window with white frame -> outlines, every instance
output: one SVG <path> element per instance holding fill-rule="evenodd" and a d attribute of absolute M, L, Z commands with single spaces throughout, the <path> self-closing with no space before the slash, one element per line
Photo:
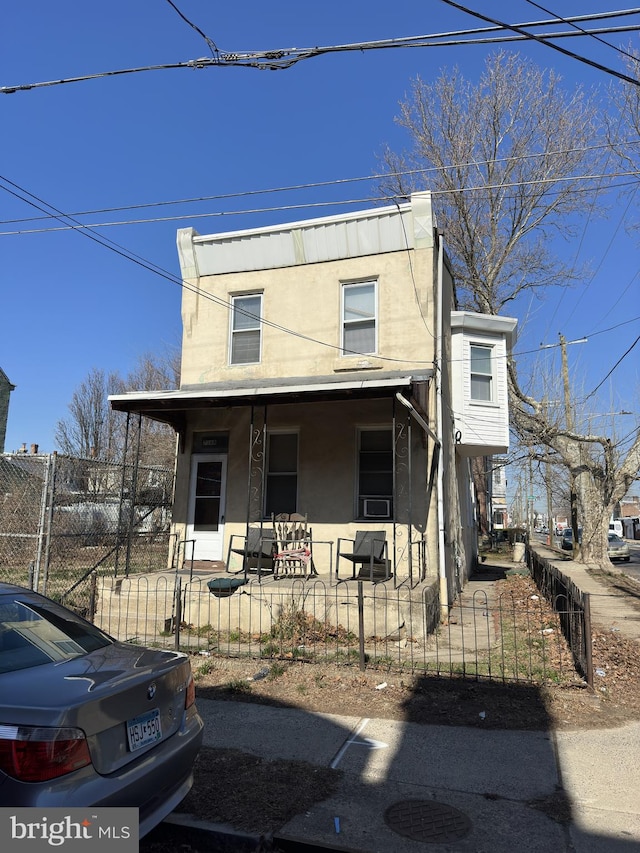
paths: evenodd
<path fill-rule="evenodd" d="M 287 513 L 297 512 L 298 459 L 298 433 L 273 432 L 268 435 L 267 450 L 267 463 L 265 509 L 265 516 L 270 518 L 272 514 Z"/>
<path fill-rule="evenodd" d="M 470 344 L 470 351 L 471 400 L 486 402 L 490 402 L 494 400 L 492 346 L 477 344 Z"/>
<path fill-rule="evenodd" d="M 231 334 L 230 351 L 230 364 L 236 364 L 259 363 L 261 354 L 261 330 L 262 294 L 239 295 L 232 298 Z"/>
<path fill-rule="evenodd" d="M 361 519 L 366 518 L 388 520 L 393 516 L 393 448 L 392 431 L 389 427 L 381 429 L 361 429 L 358 433 L 358 474 L 357 517 Z"/>
<path fill-rule="evenodd" d="M 377 349 L 376 330 L 377 300 L 377 286 L 375 281 L 367 281 L 358 283 L 344 284 L 342 288 L 342 346 L 343 354 L 375 353 Z"/>

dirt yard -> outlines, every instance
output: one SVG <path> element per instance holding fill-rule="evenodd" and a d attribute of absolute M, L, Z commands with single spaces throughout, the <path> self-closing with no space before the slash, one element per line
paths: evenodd
<path fill-rule="evenodd" d="M 578 676 L 561 684 L 506 684 L 449 677 L 399 675 L 387 670 L 360 670 L 354 667 L 274 661 L 209 658 L 194 662 L 198 698 L 266 704 L 348 716 L 405 720 L 420 724 L 468 726 L 497 729 L 549 730 L 615 727 L 640 718 L 640 645 L 603 626 L 594 626 L 593 653 L 596 683 L 592 692 Z M 196 766 L 196 783 L 179 810 L 206 820 L 228 823 L 241 830 L 266 834 L 274 832 L 296 814 L 332 794 L 339 782 L 339 772 L 295 762 L 270 762 L 232 750 L 214 750 L 204 748 Z M 537 590 L 529 578 L 508 579 L 510 584 L 522 584 L 522 595 L 534 594 Z M 152 838 L 141 849 L 148 853 L 161 853 L 163 846 L 154 847 Z M 286 796 L 273 796 L 274 785 L 288 792 Z M 630 580 L 632 594 L 638 596 L 640 585 Z M 256 792 L 270 790 L 264 804 Z M 274 803 L 282 802 L 283 810 L 274 812 Z"/>
<path fill-rule="evenodd" d="M 428 724 L 478 726 L 511 729 L 566 729 L 616 726 L 633 719 L 640 719 L 640 643 L 626 639 L 618 632 L 596 624 L 593 631 L 594 691 L 589 690 L 583 680 L 577 676 L 554 683 L 539 684 L 488 682 L 445 676 L 400 674 L 388 669 L 367 669 L 363 672 L 355 666 L 338 666 L 327 663 L 304 663 L 281 660 L 261 660 L 209 657 L 193 663 L 198 696 L 211 699 L 269 704 L 358 717 L 379 717 Z M 523 601 L 538 592 L 531 578 L 519 576 L 497 581 Z M 626 579 L 638 595 L 640 583 Z M 562 657 L 570 660 L 570 653 L 566 649 Z"/>

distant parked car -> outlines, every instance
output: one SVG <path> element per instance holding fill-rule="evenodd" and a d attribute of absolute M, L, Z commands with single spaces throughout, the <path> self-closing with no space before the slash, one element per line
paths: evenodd
<path fill-rule="evenodd" d="M 609 533 L 608 536 L 608 547 L 607 547 L 609 559 L 614 560 L 618 559 L 624 561 L 629 562 L 630 558 L 630 549 L 628 545 L 621 537 L 614 533 Z"/>
<path fill-rule="evenodd" d="M 194 762 L 203 739 L 203 723 L 195 704 L 195 689 L 189 658 L 182 653 L 152 649 L 117 641 L 66 608 L 30 590 L 0 582 L 0 807 L 103 807 L 126 806 L 139 808 L 139 834 L 145 835 L 181 802 L 192 786 Z"/>
<path fill-rule="evenodd" d="M 573 531 L 570 527 L 564 529 L 562 533 L 561 544 L 561 548 L 569 551 L 573 550 Z M 578 541 L 581 545 L 582 535 L 582 531 L 580 527 L 578 530 Z"/>

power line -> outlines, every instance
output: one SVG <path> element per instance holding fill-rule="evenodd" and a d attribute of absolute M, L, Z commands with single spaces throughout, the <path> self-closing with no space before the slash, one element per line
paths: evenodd
<path fill-rule="evenodd" d="M 600 382 L 587 396 L 583 398 L 582 402 L 585 402 L 593 396 L 616 369 L 635 347 L 640 341 L 640 334 L 631 345 L 616 362 Z"/>
<path fill-rule="evenodd" d="M 271 194 L 338 186 L 351 183 L 365 182 L 396 177 L 406 177 L 416 175 L 426 176 L 433 173 L 472 167 L 476 168 L 489 164 L 517 163 L 528 160 L 590 152 L 608 148 L 610 143 L 602 143 L 595 145 L 531 153 L 492 159 L 491 161 L 474 160 L 468 162 L 411 169 L 381 174 L 375 174 L 280 186 L 262 189 L 241 191 L 205 196 L 133 204 L 71 212 L 65 215 L 72 217 L 77 217 L 167 206 L 173 206 L 243 198 Z M 50 215 L 0 220 L 0 225 L 15 224 L 47 220 L 54 217 Z M 640 146 L 640 138 L 630 140 L 623 140 L 621 146 Z M 354 199 L 354 203 L 362 200 Z"/>
<path fill-rule="evenodd" d="M 211 58 L 203 57 L 182 62 L 167 63 L 115 70 L 46 81 L 0 87 L 0 95 L 73 83 L 159 70 L 173 70 L 185 68 L 240 67 L 274 70 L 284 70 L 303 60 L 332 53 L 361 52 L 389 49 L 410 48 L 447 47 L 476 44 L 493 44 L 534 39 L 593 66 L 635 84 L 634 79 L 580 57 L 553 44 L 552 40 L 583 35 L 583 31 L 556 32 L 537 34 L 527 32 L 527 28 L 557 25 L 562 19 L 547 20 L 510 25 L 495 22 L 497 26 L 373 41 L 303 48 L 281 48 L 263 51 L 243 52 L 220 52 L 213 42 L 209 45 L 214 54 Z M 622 17 L 638 13 L 639 8 L 567 18 L 567 23 L 578 21 L 590 21 Z M 585 30 L 584 35 L 638 31 L 640 26 L 634 24 L 593 30 Z M 511 31 L 514 35 L 486 38 L 471 38 L 470 36 L 483 33 Z M 462 10 L 491 22 L 492 20 L 452 3 L 448 0 L 442 0 Z M 208 37 L 187 19 L 180 15 L 208 41 Z"/>
<path fill-rule="evenodd" d="M 386 196 L 370 196 L 363 198 L 352 198 L 345 200 L 283 205 L 269 207 L 199 213 L 177 214 L 169 216 L 95 223 L 77 223 L 73 225 L 63 224 L 57 227 L 22 229 L 11 231 L 0 231 L 0 236 L 17 236 L 40 233 L 52 233 L 80 229 L 88 230 L 97 228 L 187 220 L 218 218 L 241 215 L 251 215 L 331 207 L 380 202 L 390 203 L 394 201 L 394 197 Z M 600 174 L 591 174 L 481 185 L 452 189 L 430 189 L 432 197 L 500 189 L 515 189 L 528 186 L 541 186 L 547 184 L 557 184 L 569 182 L 592 181 L 633 176 L 637 176 L 637 170 Z M 58 219 L 57 215 L 50 215 L 46 218 Z M 64 214 L 71 218 L 72 214 Z"/>
<path fill-rule="evenodd" d="M 539 42 L 569 57 L 631 84 L 635 86 L 640 86 L 640 81 L 634 78 L 613 69 L 600 63 L 582 56 L 560 46 L 537 34 L 526 32 L 520 25 L 508 24 L 493 18 L 474 11 L 452 0 L 439 0 L 444 4 L 457 9 L 479 19 L 501 26 L 525 36 L 529 39 Z"/>
<path fill-rule="evenodd" d="M 589 32 L 578 26 L 577 23 L 573 23 L 572 26 L 584 35 L 589 35 L 596 41 L 612 49 L 618 53 L 635 61 L 637 57 L 623 49 L 618 47 L 603 39 L 598 35 L 592 32 Z M 570 23 L 568 20 L 561 16 L 544 7 L 533 0 L 524 0 L 530 5 L 550 15 L 553 15 L 558 18 L 564 23 Z"/>
<path fill-rule="evenodd" d="M 0 175 L 0 179 L 10 186 L 0 186 L 1 189 L 42 212 L 46 212 L 44 205 L 53 211 L 52 216 L 62 222 L 68 220 L 71 224 L 66 227 L 77 232 L 136 265 L 219 305 L 227 310 L 233 310 L 232 304 L 185 281 L 156 264 L 102 235 L 94 233 L 70 216 L 4 176 Z M 262 324 L 304 340 L 341 352 L 345 351 L 343 347 L 323 341 L 293 330 L 260 316 L 255 318 Z M 640 340 L 640 335 L 633 344 L 586 399 L 594 395 L 608 377 Z M 616 329 L 631 322 L 638 321 L 640 317 L 636 317 L 600 331 L 593 333 L 592 336 Z M 375 358 L 385 362 L 405 363 L 406 359 L 393 358 L 388 356 L 376 355 Z M 519 356 L 538 351 L 537 349 L 510 354 Z M 415 364 L 432 364 L 432 360 L 424 361 L 417 360 Z M 559 345 L 549 344 L 548 348 Z M 354 352 L 354 354 L 367 355 L 367 354 Z"/>
<path fill-rule="evenodd" d="M 180 17 L 184 21 L 198 33 L 206 42 L 214 58 L 219 58 L 219 52 L 216 45 L 201 29 L 183 14 L 183 13 L 172 0 L 166 0 L 169 4 L 176 12 Z"/>
<path fill-rule="evenodd" d="M 105 248 L 147 270 L 185 289 L 213 302 L 228 310 L 233 310 L 233 305 L 227 301 L 197 287 L 174 275 L 153 262 L 146 259 L 106 237 L 87 230 L 79 223 L 73 223 L 73 219 L 55 207 L 1 174 L 0 179 L 10 186 L 0 186 L 1 189 L 37 209 L 43 210 L 42 204 L 54 211 L 54 217 L 62 221 L 66 218 L 72 221 L 71 229 L 95 242 Z M 371 354 L 346 349 L 341 346 L 325 342 L 246 311 L 240 312 L 257 320 L 262 324 L 304 340 L 344 353 L 366 356 L 371 356 Z M 375 354 L 376 360 L 395 363 L 406 363 L 407 359 L 384 356 Z M 422 361 L 416 359 L 413 363 L 420 365 L 432 365 L 432 360 Z"/>

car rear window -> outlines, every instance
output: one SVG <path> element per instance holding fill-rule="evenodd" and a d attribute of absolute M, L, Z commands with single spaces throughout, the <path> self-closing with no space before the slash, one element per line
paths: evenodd
<path fill-rule="evenodd" d="M 0 596 L 0 673 L 33 667 L 54 661 L 58 662 L 72 659 L 111 644 L 112 640 L 97 628 L 69 611 L 37 595 L 17 594 Z"/>

